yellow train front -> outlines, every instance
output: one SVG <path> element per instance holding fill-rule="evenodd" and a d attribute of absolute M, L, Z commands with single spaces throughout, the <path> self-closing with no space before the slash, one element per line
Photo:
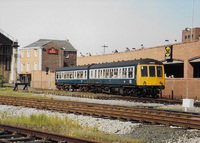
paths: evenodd
<path fill-rule="evenodd" d="M 137 75 L 136 82 L 138 89 L 138 95 L 141 96 L 148 96 L 157 97 L 160 93 L 165 87 L 165 76 L 164 67 L 162 63 L 158 61 L 150 61 L 147 63 L 138 63 L 137 68 Z"/>

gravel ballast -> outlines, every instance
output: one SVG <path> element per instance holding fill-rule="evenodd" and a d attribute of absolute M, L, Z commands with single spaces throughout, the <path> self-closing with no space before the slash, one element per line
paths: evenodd
<path fill-rule="evenodd" d="M 51 111 L 39 110 L 31 108 L 17 107 L 14 106 L 0 105 L 0 114 L 7 112 L 7 116 L 15 116 L 24 115 L 29 116 L 32 114 L 42 114 L 44 113 L 49 116 L 54 116 L 56 115 L 62 118 L 66 117 L 73 120 L 78 120 L 79 125 L 87 125 L 92 128 L 97 126 L 99 131 L 103 131 L 107 133 L 115 134 L 121 137 L 140 139 L 144 142 L 152 142 L 159 143 L 163 142 L 194 143 L 200 143 L 200 132 L 197 130 L 184 130 L 179 127 L 167 127 L 163 125 L 153 125 L 137 123 L 125 121 L 105 119 L 99 118 L 94 118 L 94 117 L 78 115 L 62 113 Z M 162 104 L 140 103 L 131 102 L 127 101 L 103 100 L 91 99 L 61 96 L 47 95 L 42 95 L 44 96 L 60 100 L 71 100 L 75 101 L 84 102 L 104 104 L 114 105 L 127 106 L 150 106 L 155 107 L 160 109 L 164 109 L 179 110 L 184 111 L 184 108 L 180 105 L 171 105 L 167 106 Z M 192 108 L 187 110 L 189 111 L 196 112 L 200 113 L 200 108 Z"/>

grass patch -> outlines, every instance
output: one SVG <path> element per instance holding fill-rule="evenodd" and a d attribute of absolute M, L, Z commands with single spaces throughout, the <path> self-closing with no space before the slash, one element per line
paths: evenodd
<path fill-rule="evenodd" d="M 78 137 L 88 139 L 95 140 L 108 143 L 118 142 L 127 143 L 138 143 L 142 141 L 139 141 L 141 140 L 120 138 L 115 135 L 109 134 L 103 133 L 105 132 L 98 131 L 98 127 L 96 125 L 94 128 L 90 128 L 86 125 L 87 126 L 80 126 L 78 122 L 70 119 L 68 117 L 64 117 L 62 118 L 57 115 L 53 116 L 48 116 L 45 114 L 38 114 L 40 115 L 33 114 L 29 115 L 31 116 L 20 115 L 13 117 L 8 116 L 6 112 L 4 112 L 0 117 L 0 122 L 5 124 L 21 126 L 22 127 L 26 127 L 38 130 L 48 131 L 49 132 L 53 132 L 65 135 Z"/>

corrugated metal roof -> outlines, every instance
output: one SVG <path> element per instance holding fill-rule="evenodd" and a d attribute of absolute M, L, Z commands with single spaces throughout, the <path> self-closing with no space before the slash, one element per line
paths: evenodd
<path fill-rule="evenodd" d="M 48 43 L 52 41 L 53 41 L 57 44 L 64 48 L 64 51 L 77 51 L 68 41 L 64 40 L 57 40 L 45 39 L 41 39 L 29 45 L 24 47 L 25 48 L 40 47 L 42 47 Z"/>

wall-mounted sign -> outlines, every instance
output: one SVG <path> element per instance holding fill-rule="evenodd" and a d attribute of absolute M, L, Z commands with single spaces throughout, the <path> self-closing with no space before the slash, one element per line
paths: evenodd
<path fill-rule="evenodd" d="M 49 54 L 58 54 L 58 50 L 53 47 L 47 50 L 48 55 Z"/>
<path fill-rule="evenodd" d="M 172 60 L 172 57 L 173 45 L 171 45 L 166 47 L 165 48 L 165 59 L 168 61 Z"/>

